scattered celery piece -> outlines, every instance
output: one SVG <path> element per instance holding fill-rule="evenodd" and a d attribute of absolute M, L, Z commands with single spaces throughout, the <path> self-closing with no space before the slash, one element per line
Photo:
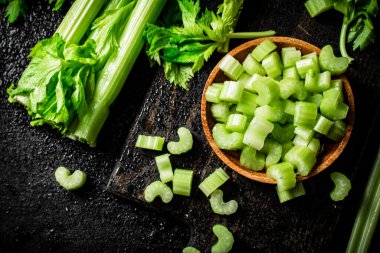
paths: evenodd
<path fill-rule="evenodd" d="M 235 200 L 231 200 L 227 202 L 223 202 L 223 191 L 219 189 L 216 189 L 211 195 L 210 200 L 210 204 L 212 209 L 214 213 L 222 215 L 229 215 L 233 214 L 237 211 L 238 205 L 238 204 Z"/>
<path fill-rule="evenodd" d="M 162 154 L 164 155 L 157 156 L 156 155 L 155 160 L 160 176 L 160 180 L 164 183 L 166 183 L 172 181 L 173 177 L 173 172 L 171 163 L 169 158 L 170 154 Z"/>
<path fill-rule="evenodd" d="M 167 185 L 160 181 L 155 181 L 148 185 L 144 191 L 144 195 L 145 201 L 149 203 L 153 202 L 155 198 L 159 196 L 164 204 L 168 203 L 172 200 L 173 196 L 172 190 Z"/>
<path fill-rule="evenodd" d="M 331 191 L 330 196 L 332 200 L 336 201 L 340 201 L 344 199 L 348 194 L 351 188 L 351 183 L 349 179 L 343 174 L 339 172 L 334 172 L 330 174 L 331 181 L 332 180 L 334 183 L 334 189 Z"/>
<path fill-rule="evenodd" d="M 56 169 L 55 174 L 55 178 L 58 183 L 64 188 L 67 190 L 76 190 L 82 187 L 85 183 L 87 179 L 87 177 L 85 173 L 80 170 L 77 170 L 72 173 L 66 168 L 62 166 Z"/>
<path fill-rule="evenodd" d="M 218 239 L 217 243 L 216 243 L 212 246 L 211 253 L 228 253 L 232 249 L 234 242 L 233 234 L 224 226 L 219 224 L 215 224 L 212 229 L 214 234 L 215 234 Z"/>
<path fill-rule="evenodd" d="M 339 75 L 344 73 L 348 67 L 350 62 L 348 58 L 344 57 L 336 57 L 334 54 L 333 49 L 331 45 L 325 45 L 321 50 L 319 57 L 319 63 L 321 67 L 322 70 L 330 71 L 332 75 Z"/>
<path fill-rule="evenodd" d="M 305 6 L 309 13 L 311 17 L 315 17 L 324 12 L 334 7 L 334 2 L 331 0 L 309 0 L 305 2 Z"/>
<path fill-rule="evenodd" d="M 164 137 L 156 136 L 151 136 L 143 135 L 139 134 L 135 146 L 136 147 L 140 148 L 153 150 L 160 151 L 162 150 L 165 140 L 165 138 Z"/>
<path fill-rule="evenodd" d="M 170 153 L 173 154 L 177 155 L 188 152 L 188 151 L 192 149 L 193 143 L 193 139 L 192 134 L 189 129 L 188 129 L 184 127 L 180 127 L 177 131 L 179 137 L 179 141 L 176 142 L 172 141 L 167 144 L 167 148 Z"/>
<path fill-rule="evenodd" d="M 197 248 L 190 246 L 185 247 L 182 251 L 182 253 L 200 253 L 202 252 L 197 249 Z"/>
<path fill-rule="evenodd" d="M 226 182 L 229 178 L 228 174 L 221 168 L 218 168 L 202 181 L 198 187 L 204 194 L 208 197 L 217 189 Z"/>
<path fill-rule="evenodd" d="M 190 196 L 192 187 L 193 174 L 193 170 L 181 169 L 178 168 L 174 170 L 174 174 L 172 182 L 173 192 L 174 194 L 186 196 Z"/>

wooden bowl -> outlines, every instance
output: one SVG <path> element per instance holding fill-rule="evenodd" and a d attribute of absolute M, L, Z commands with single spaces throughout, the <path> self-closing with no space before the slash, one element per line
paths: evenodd
<path fill-rule="evenodd" d="M 217 83 L 222 82 L 228 79 L 220 69 L 218 63 L 211 73 L 205 85 L 201 102 L 201 117 L 203 129 L 206 137 L 213 150 L 220 159 L 229 167 L 238 173 L 248 178 L 265 183 L 275 184 L 275 180 L 267 177 L 265 171 L 255 171 L 247 169 L 240 165 L 240 151 L 232 151 L 222 150 L 217 147 L 213 138 L 211 131 L 216 123 L 212 116 L 210 111 L 211 103 L 206 102 L 205 95 L 207 88 L 213 83 Z M 347 125 L 347 130 L 343 139 L 339 142 L 335 142 L 327 140 L 323 142 L 323 151 L 317 156 L 317 162 L 311 172 L 306 176 L 297 176 L 298 181 L 307 179 L 318 174 L 330 166 L 340 155 L 346 146 L 352 132 L 354 120 L 354 99 L 351 87 L 346 77 L 342 75 L 334 78 L 340 78 L 344 85 L 346 102 L 349 107 L 349 111 L 345 121 Z M 301 51 L 302 55 L 313 52 L 320 53 L 320 48 L 301 40 L 287 37 L 268 37 L 249 41 L 237 47 L 228 53 L 242 63 L 246 56 L 259 44 L 265 39 L 268 39 L 275 43 L 278 51 L 285 47 L 295 47 Z"/>

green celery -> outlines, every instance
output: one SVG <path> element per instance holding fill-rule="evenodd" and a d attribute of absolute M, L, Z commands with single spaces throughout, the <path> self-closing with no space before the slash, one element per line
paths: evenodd
<path fill-rule="evenodd" d="M 178 169 L 178 168 L 174 170 L 174 175 L 172 180 L 173 192 L 174 194 L 186 196 L 190 196 L 192 187 L 193 174 L 193 170 L 182 169 Z"/>
<path fill-rule="evenodd" d="M 213 117 L 214 117 L 216 121 L 225 123 L 227 120 L 230 113 L 229 103 L 222 102 L 220 103 L 213 103 L 211 106 L 211 113 Z"/>
<path fill-rule="evenodd" d="M 221 101 L 234 103 L 238 103 L 240 100 L 244 90 L 244 84 L 240 83 L 242 82 L 232 81 L 225 81 L 223 86 L 221 90 L 221 93 L 219 97 Z"/>
<path fill-rule="evenodd" d="M 143 135 L 139 134 L 135 146 L 139 148 L 154 150 L 161 151 L 163 147 L 165 140 L 165 138 L 164 137 L 156 136 L 151 136 Z"/>
<path fill-rule="evenodd" d="M 222 185 L 230 178 L 226 172 L 221 168 L 218 168 L 202 181 L 198 187 L 206 196 L 207 198 L 211 194 Z"/>
<path fill-rule="evenodd" d="M 226 129 L 232 132 L 241 132 L 241 133 L 245 131 L 247 122 L 247 116 L 246 116 L 242 114 L 230 114 L 228 117 L 228 119 L 226 125 Z"/>
<path fill-rule="evenodd" d="M 271 178 L 276 180 L 277 187 L 279 191 L 283 191 L 291 189 L 295 187 L 296 185 L 296 175 L 292 164 L 288 162 L 283 162 L 276 164 L 272 165 L 267 168 L 266 175 Z"/>
<path fill-rule="evenodd" d="M 233 80 L 238 80 L 241 75 L 244 71 L 244 69 L 243 67 L 238 60 L 237 60 L 232 56 L 228 54 L 226 54 L 223 58 L 219 64 L 219 68 L 224 72 L 224 74 Z"/>
<path fill-rule="evenodd" d="M 262 66 L 267 74 L 268 77 L 275 78 L 281 76 L 283 68 L 284 68 L 282 64 L 281 59 L 277 51 L 275 51 L 271 53 L 262 60 Z"/>
<path fill-rule="evenodd" d="M 258 78 L 253 84 L 253 90 L 258 93 L 258 97 L 257 97 L 256 101 L 258 105 L 265 105 L 270 103 L 279 97 L 280 93 L 280 89 L 278 83 L 278 82 L 271 78 L 266 76 L 264 77 Z"/>
<path fill-rule="evenodd" d="M 266 72 L 262 65 L 257 61 L 255 60 L 251 54 L 248 54 L 244 61 L 243 62 L 243 67 L 246 72 L 251 75 L 256 74 L 258 74 L 262 76 L 266 75 Z"/>
<path fill-rule="evenodd" d="M 302 196 L 306 194 L 306 192 L 303 185 L 301 181 L 297 182 L 295 187 L 290 189 L 281 191 L 277 186 L 276 189 L 280 202 L 281 203 L 283 203 L 292 199 Z"/>
<path fill-rule="evenodd" d="M 265 39 L 257 46 L 255 48 L 251 53 L 255 60 L 259 62 L 260 62 L 268 55 L 278 47 L 271 41 L 267 39 Z"/>
<path fill-rule="evenodd" d="M 273 123 L 265 119 L 255 116 L 250 123 L 244 135 L 243 140 L 242 142 L 247 145 L 248 145 L 257 150 L 261 150 L 264 145 L 265 140 L 267 137 L 269 133 L 271 133 L 274 127 Z"/>
<path fill-rule="evenodd" d="M 312 169 L 316 162 L 316 154 L 310 149 L 306 146 L 303 146 L 295 145 L 285 154 L 284 159 L 285 161 L 289 162 L 295 166 L 299 175 L 303 176 L 307 176 Z"/>
<path fill-rule="evenodd" d="M 169 158 L 170 154 L 162 154 L 164 155 L 156 156 L 155 159 L 156 165 L 158 169 L 160 176 L 160 180 L 164 183 L 166 183 L 172 181 L 173 177 L 173 172 L 171 163 Z"/>
<path fill-rule="evenodd" d="M 235 132 L 231 132 L 227 130 L 225 125 L 220 123 L 218 123 L 213 127 L 212 131 L 212 135 L 216 145 L 221 149 L 229 150 L 233 150 L 242 149 L 243 147 L 243 139 L 244 135 L 241 133 Z"/>
<path fill-rule="evenodd" d="M 144 30 L 147 24 L 155 22 L 165 4 L 166 0 L 138 0 L 120 36 L 118 52 L 111 55 L 105 66 L 98 75 L 93 98 L 86 113 L 82 119 L 80 119 L 76 128 L 72 135 L 73 138 L 87 143 L 91 146 L 95 146 L 97 137 L 109 113 L 109 108 L 116 98 L 125 82 L 144 44 L 143 37 Z"/>
<path fill-rule="evenodd" d="M 251 147 L 247 145 L 245 145 L 241 152 L 240 157 L 240 164 L 244 167 L 251 170 L 258 171 L 263 170 L 265 166 L 265 155 L 262 153 Z"/>

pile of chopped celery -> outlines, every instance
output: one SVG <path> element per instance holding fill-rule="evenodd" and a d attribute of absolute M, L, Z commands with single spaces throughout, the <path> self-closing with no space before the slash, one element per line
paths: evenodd
<path fill-rule="evenodd" d="M 9 102 L 17 102 L 25 106 L 32 119 L 31 126 L 47 124 L 59 130 L 62 135 L 95 146 L 97 137 L 109 113 L 110 106 L 116 98 L 125 82 L 130 71 L 144 44 L 143 33 L 147 24 L 155 22 L 167 0 L 76 0 L 73 4 L 53 36 L 36 43 L 29 56 L 31 60 L 18 82 L 17 87 L 13 84 L 8 88 Z"/>
<path fill-rule="evenodd" d="M 323 148 L 323 143 L 326 138 L 338 143 L 344 136 L 346 131 L 345 119 L 349 108 L 345 101 L 343 81 L 333 75 L 344 73 L 348 66 L 348 59 L 341 57 L 335 57 L 330 46 L 325 46 L 319 56 L 314 52 L 304 55 L 294 47 L 286 47 L 276 51 L 277 47 L 272 41 L 266 39 L 248 54 L 242 63 L 230 55 L 226 55 L 219 64 L 220 68 L 229 79 L 221 83 L 212 83 L 205 92 L 206 101 L 210 103 L 211 113 L 216 123 L 212 130 L 212 135 L 216 144 L 220 149 L 229 150 L 240 150 L 240 164 L 249 170 L 260 171 L 266 170 L 267 176 L 276 180 L 277 188 L 281 202 L 288 200 L 292 196 L 298 196 L 304 194 L 303 185 L 296 185 L 296 175 L 307 176 L 316 164 L 317 157 Z"/>

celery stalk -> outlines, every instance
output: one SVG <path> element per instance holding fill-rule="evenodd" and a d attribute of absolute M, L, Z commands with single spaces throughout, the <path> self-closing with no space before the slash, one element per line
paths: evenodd
<path fill-rule="evenodd" d="M 89 106 L 89 109 L 82 119 L 79 119 L 78 124 L 71 137 L 87 143 L 91 146 L 95 146 L 97 137 L 108 115 L 109 107 L 116 98 L 125 82 L 130 71 L 144 44 L 143 37 L 144 30 L 147 23 L 154 23 L 158 17 L 166 1 L 167 0 L 138 0 L 122 33 L 117 54 L 112 55 L 98 76 L 94 96 L 92 101 Z"/>
<path fill-rule="evenodd" d="M 67 13 L 59 26 L 56 31 L 56 33 L 60 34 L 64 40 L 68 43 L 79 43 L 82 38 L 96 17 L 106 1 L 104 0 L 76 0 L 71 7 Z"/>
<path fill-rule="evenodd" d="M 372 171 L 369 177 L 369 180 L 365 190 L 363 198 L 359 208 L 349 241 L 346 251 L 346 253 L 363 253 L 368 251 L 371 241 L 373 235 L 375 231 L 377 223 L 379 219 L 380 215 L 380 150 L 379 148 L 376 160 L 372 168 Z"/>

